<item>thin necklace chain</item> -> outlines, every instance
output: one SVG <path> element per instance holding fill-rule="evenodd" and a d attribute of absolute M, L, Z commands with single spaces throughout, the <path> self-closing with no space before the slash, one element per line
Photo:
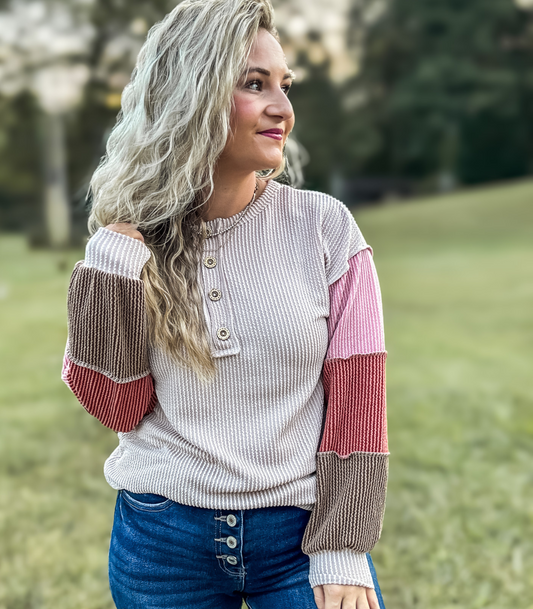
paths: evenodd
<path fill-rule="evenodd" d="M 230 226 L 226 228 L 215 233 L 213 233 L 207 228 L 207 238 L 208 238 L 220 235 L 234 228 L 244 217 L 248 211 L 251 205 L 255 199 L 259 184 L 256 178 L 256 183 L 254 191 L 252 198 L 245 208 L 240 213 L 240 217 Z"/>

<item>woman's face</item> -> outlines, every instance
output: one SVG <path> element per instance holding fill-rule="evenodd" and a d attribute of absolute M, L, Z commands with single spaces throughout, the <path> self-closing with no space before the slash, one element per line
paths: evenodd
<path fill-rule="evenodd" d="M 234 107 L 231 117 L 232 131 L 220 160 L 223 166 L 245 173 L 278 167 L 282 161 L 285 142 L 294 125 L 295 120 L 292 106 L 287 96 L 292 81 L 282 48 L 276 39 L 264 29 L 260 29 L 253 46 L 248 61 L 248 72 L 243 76 L 234 93 Z M 262 131 L 277 130 L 279 134 L 262 135 Z"/>

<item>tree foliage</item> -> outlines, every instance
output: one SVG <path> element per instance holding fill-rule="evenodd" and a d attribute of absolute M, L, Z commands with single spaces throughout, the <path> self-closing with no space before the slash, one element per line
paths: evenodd
<path fill-rule="evenodd" d="M 37 101 L 38 95 L 32 100 L 32 94 L 36 93 L 33 84 L 41 71 L 65 64 L 65 45 L 54 36 L 50 20 L 44 19 L 39 36 L 25 23 L 24 10 L 37 19 L 43 11 L 56 8 L 77 19 L 82 27 L 94 32 L 85 52 L 73 58 L 85 67 L 90 76 L 84 88 L 81 102 L 64 113 L 67 142 L 68 181 L 77 233 L 85 233 L 86 215 L 84 200 L 89 179 L 104 152 L 106 136 L 115 122 L 120 106 L 120 95 L 131 74 L 137 55 L 149 27 L 162 18 L 174 5 L 167 0 L 157 0 L 147 3 L 142 0 L 60 0 L 18 0 L 10 2 L 0 0 L 1 18 L 10 20 L 26 34 L 23 41 L 17 39 L 13 32 L 7 31 L 0 38 L 0 72 L 7 87 L 6 73 L 21 91 L 15 95 L 9 94 L 0 86 L 0 224 L 3 229 L 28 229 L 34 233 L 42 232 L 43 164 L 46 154 L 43 138 L 42 112 Z M 39 49 L 44 42 L 46 57 Z M 57 57 L 52 54 L 58 46 Z M 71 40 L 77 35 L 73 31 Z M 23 76 L 27 82 L 21 83 Z"/>
<path fill-rule="evenodd" d="M 346 131 L 347 162 L 359 173 L 385 174 L 424 179 L 445 175 L 454 175 L 465 184 L 515 177 L 529 173 L 533 156 L 533 124 L 531 120 L 533 93 L 533 20 L 530 13 L 520 9 L 510 0 L 389 0 L 387 10 L 367 31 L 361 72 L 346 85 L 344 97 L 351 106 Z M 373 0 L 355 1 L 350 16 L 353 24 L 359 24 L 362 7 Z"/>
<path fill-rule="evenodd" d="M 343 127 L 341 99 L 337 88 L 332 82 L 328 75 L 329 63 L 327 59 L 321 64 L 313 64 L 305 54 L 300 53 L 297 61 L 298 65 L 306 68 L 306 78 L 300 83 L 297 78 L 293 85 L 289 96 L 295 112 L 295 123 L 294 132 L 298 140 L 310 154 L 309 160 L 304 169 L 305 181 L 303 187 L 328 192 L 331 188 L 331 179 L 341 161 L 342 151 L 340 136 Z"/>

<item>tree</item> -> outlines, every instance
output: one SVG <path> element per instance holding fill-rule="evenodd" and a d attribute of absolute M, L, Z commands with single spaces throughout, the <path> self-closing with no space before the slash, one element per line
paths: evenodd
<path fill-rule="evenodd" d="M 321 191 L 331 192 L 337 196 L 334 180 L 337 175 L 342 152 L 339 148 L 340 133 L 343 126 L 342 109 L 338 89 L 329 76 L 329 61 L 326 55 L 318 62 L 311 62 L 307 54 L 300 52 L 296 64 L 306 70 L 306 78 L 301 82 L 296 79 L 289 96 L 294 108 L 296 118 L 294 133 L 305 150 L 312 151 L 306 162 L 304 187 Z M 319 34 L 315 32 L 312 36 L 319 39 Z"/>
<path fill-rule="evenodd" d="M 533 156 L 533 128 L 531 120 L 533 93 L 533 46 L 530 34 L 533 23 L 530 13 L 508 0 L 389 0 L 386 10 L 366 33 L 362 71 L 344 87 L 344 99 L 352 101 L 346 139 L 348 161 L 357 172 L 403 176 L 416 179 L 432 179 L 444 187 L 453 185 L 455 180 L 470 183 L 520 176 L 530 172 L 530 160 Z M 372 0 L 357 0 L 350 15 L 354 23 L 359 23 L 361 11 Z"/>
<path fill-rule="evenodd" d="M 14 96 L 24 91 L 31 91 L 38 101 L 42 116 L 42 138 L 43 146 L 45 217 L 49 243 L 56 248 L 69 245 L 71 238 L 71 218 L 67 185 L 64 123 L 65 117 L 81 100 L 83 89 L 90 76 L 90 71 L 85 60 L 95 31 L 87 19 L 90 3 L 82 0 L 72 0 L 68 3 L 13 0 L 0 15 L 0 92 L 5 96 Z"/>
<path fill-rule="evenodd" d="M 5 105 L 6 99 L 12 99 L 11 112 L 18 120 L 17 128 L 24 119 L 16 109 L 20 96 L 29 93 L 36 99 L 40 117 L 40 140 L 42 147 L 44 213 L 48 243 L 55 247 L 63 247 L 71 243 L 72 195 L 68 186 L 70 172 L 73 183 L 80 186 L 73 196 L 80 199 L 85 196 L 87 174 L 99 161 L 106 137 L 119 109 L 122 90 L 129 80 L 138 53 L 150 26 L 165 15 L 171 4 L 166 0 L 154 0 L 149 3 L 138 0 L 132 0 L 126 4 L 116 0 L 12 0 L 0 12 L 0 94 Z M 14 136 L 15 130 L 6 123 L 7 135 Z M 16 168 L 22 173 L 20 162 Z"/>

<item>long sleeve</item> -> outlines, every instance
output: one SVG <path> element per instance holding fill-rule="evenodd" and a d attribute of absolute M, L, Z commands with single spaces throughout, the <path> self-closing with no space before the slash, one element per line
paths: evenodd
<path fill-rule="evenodd" d="M 310 585 L 338 584 L 374 586 L 366 556 L 380 538 L 385 506 L 388 464 L 385 381 L 385 352 L 381 295 L 371 250 L 366 244 L 350 215 L 347 232 L 340 228 L 336 240 L 342 243 L 345 235 L 344 246 L 331 253 L 332 268 L 328 270 L 330 309 L 328 324 L 329 343 L 323 370 L 323 382 L 326 406 L 325 424 L 317 456 L 317 499 L 303 539 L 302 550 L 310 556 Z"/>
<path fill-rule="evenodd" d="M 68 336 L 61 378 L 72 391 L 84 408 L 106 426 L 118 432 L 129 432 L 155 407 L 157 400 L 147 358 L 146 319 L 143 283 L 140 278 L 142 268 L 151 255 L 149 249 L 140 241 L 101 227 L 88 242 L 84 259 L 75 265 L 70 282 L 67 299 L 68 321 Z"/>

